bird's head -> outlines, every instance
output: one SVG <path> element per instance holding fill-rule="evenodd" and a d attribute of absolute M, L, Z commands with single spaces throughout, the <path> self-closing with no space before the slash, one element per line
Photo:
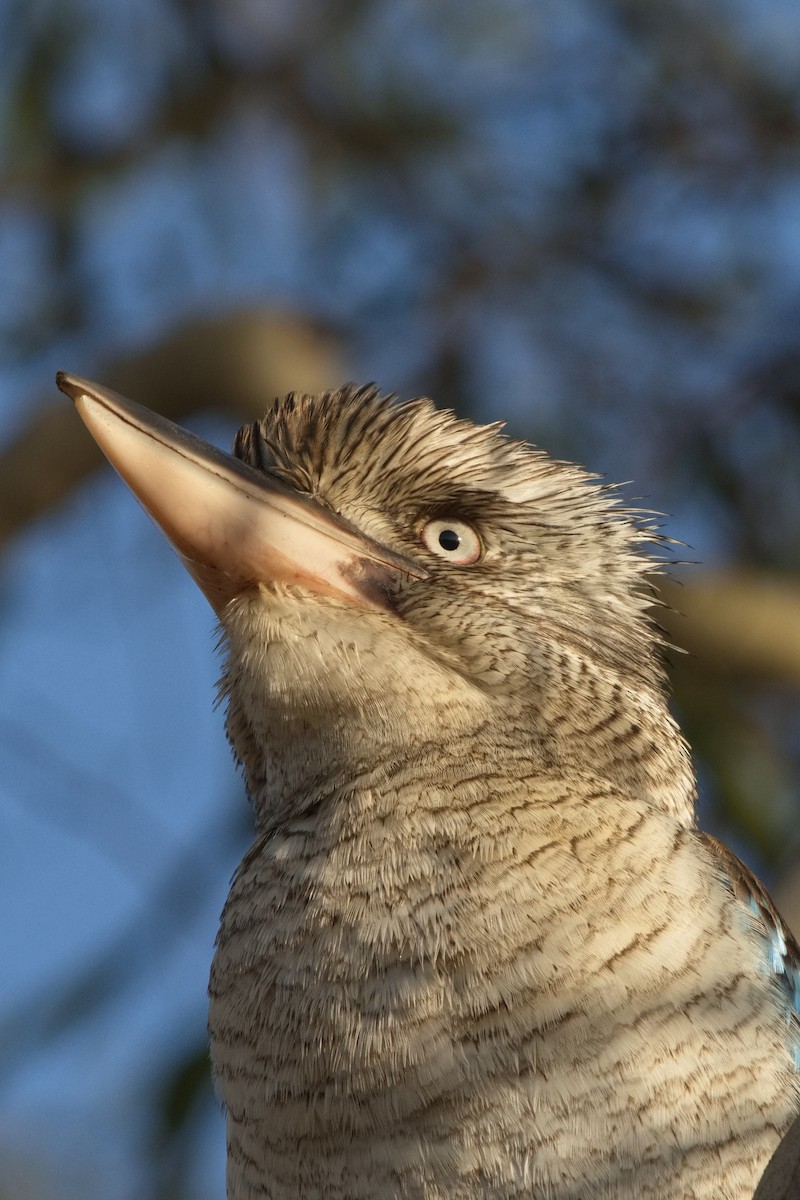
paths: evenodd
<path fill-rule="evenodd" d="M 547 768 L 562 764 L 604 776 L 689 814 L 692 786 L 683 745 L 666 712 L 655 628 L 644 611 L 653 602 L 643 573 L 654 564 L 641 550 L 658 537 L 636 514 L 622 508 L 615 493 L 583 470 L 502 435 L 499 426 L 476 426 L 421 399 L 399 404 L 369 388 L 348 387 L 318 396 L 292 395 L 276 401 L 262 420 L 239 431 L 231 458 L 97 386 L 68 378 L 60 380 L 106 453 L 175 545 L 218 613 L 227 655 L 223 689 L 229 704 L 229 731 L 254 797 L 277 777 L 299 783 L 324 760 L 345 764 L 374 754 L 395 764 L 404 755 L 431 754 L 447 769 L 448 748 L 473 738 L 477 753 L 521 751 Z"/>

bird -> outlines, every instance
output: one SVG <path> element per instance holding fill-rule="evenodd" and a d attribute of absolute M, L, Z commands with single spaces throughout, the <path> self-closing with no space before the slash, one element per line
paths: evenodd
<path fill-rule="evenodd" d="M 98 384 L 62 373 L 56 378 L 110 461 L 172 543 L 217 614 L 225 661 L 221 690 L 230 742 L 253 808 L 254 840 L 235 874 L 223 912 L 210 976 L 209 1033 L 215 1083 L 227 1116 L 227 1200 L 512 1200 L 750 1200 L 769 1158 L 800 1110 L 800 951 L 763 886 L 731 851 L 696 826 L 696 779 L 687 745 L 670 712 L 650 574 L 665 558 L 654 520 L 587 471 L 419 398 L 403 401 L 355 383 L 318 395 L 288 394 L 238 432 L 230 455 Z"/>

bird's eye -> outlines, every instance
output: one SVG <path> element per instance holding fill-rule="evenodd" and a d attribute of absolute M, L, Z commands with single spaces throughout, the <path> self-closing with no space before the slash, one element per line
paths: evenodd
<path fill-rule="evenodd" d="M 482 554 L 482 545 L 477 533 L 472 526 L 461 520 L 436 519 L 428 522 L 422 530 L 422 541 L 432 553 L 457 565 L 465 566 L 475 563 Z"/>

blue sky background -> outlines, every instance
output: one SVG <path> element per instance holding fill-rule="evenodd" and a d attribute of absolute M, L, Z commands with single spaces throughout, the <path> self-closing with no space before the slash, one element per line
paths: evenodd
<path fill-rule="evenodd" d="M 512 431 L 620 481 L 668 518 L 665 527 L 707 565 L 746 565 L 794 578 L 800 564 L 800 7 L 792 0 L 631 3 L 588 0 L 324 3 L 307 0 L 43 0 L 31 5 L 0 0 L 0 432 L 9 462 L 21 434 L 53 393 L 56 368 L 102 379 L 188 321 L 262 307 L 304 315 L 335 333 L 349 376 L 407 395 L 424 391 L 480 420 L 508 418 Z M 213 620 L 204 600 L 120 483 L 108 472 L 97 472 L 50 513 L 17 528 L 5 547 L 0 588 L 0 1197 L 219 1197 L 224 1193 L 222 1120 L 202 1093 L 191 1120 L 170 1128 L 164 1095 L 204 1042 L 207 976 L 219 910 L 247 837 L 247 810 L 214 704 Z M 700 717 L 704 817 L 773 877 L 797 858 L 800 733 L 794 689 L 736 688 L 723 687 L 757 792 L 754 815 L 737 811 Z M 193 414 L 193 428 L 227 445 L 238 420 L 221 396 L 218 408 Z"/>

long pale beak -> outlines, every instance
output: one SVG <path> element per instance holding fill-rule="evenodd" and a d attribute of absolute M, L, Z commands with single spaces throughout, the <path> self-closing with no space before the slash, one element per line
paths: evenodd
<path fill-rule="evenodd" d="M 59 388 L 74 401 L 79 414 L 110 462 L 168 538 L 218 615 L 230 600 L 249 589 L 274 582 L 293 583 L 318 594 L 334 597 L 366 610 L 391 610 L 391 596 L 405 578 L 426 578 L 426 572 L 415 563 L 377 543 L 309 497 L 301 496 L 273 475 L 258 471 L 147 409 L 92 382 L 59 371 L 56 380 Z"/>

